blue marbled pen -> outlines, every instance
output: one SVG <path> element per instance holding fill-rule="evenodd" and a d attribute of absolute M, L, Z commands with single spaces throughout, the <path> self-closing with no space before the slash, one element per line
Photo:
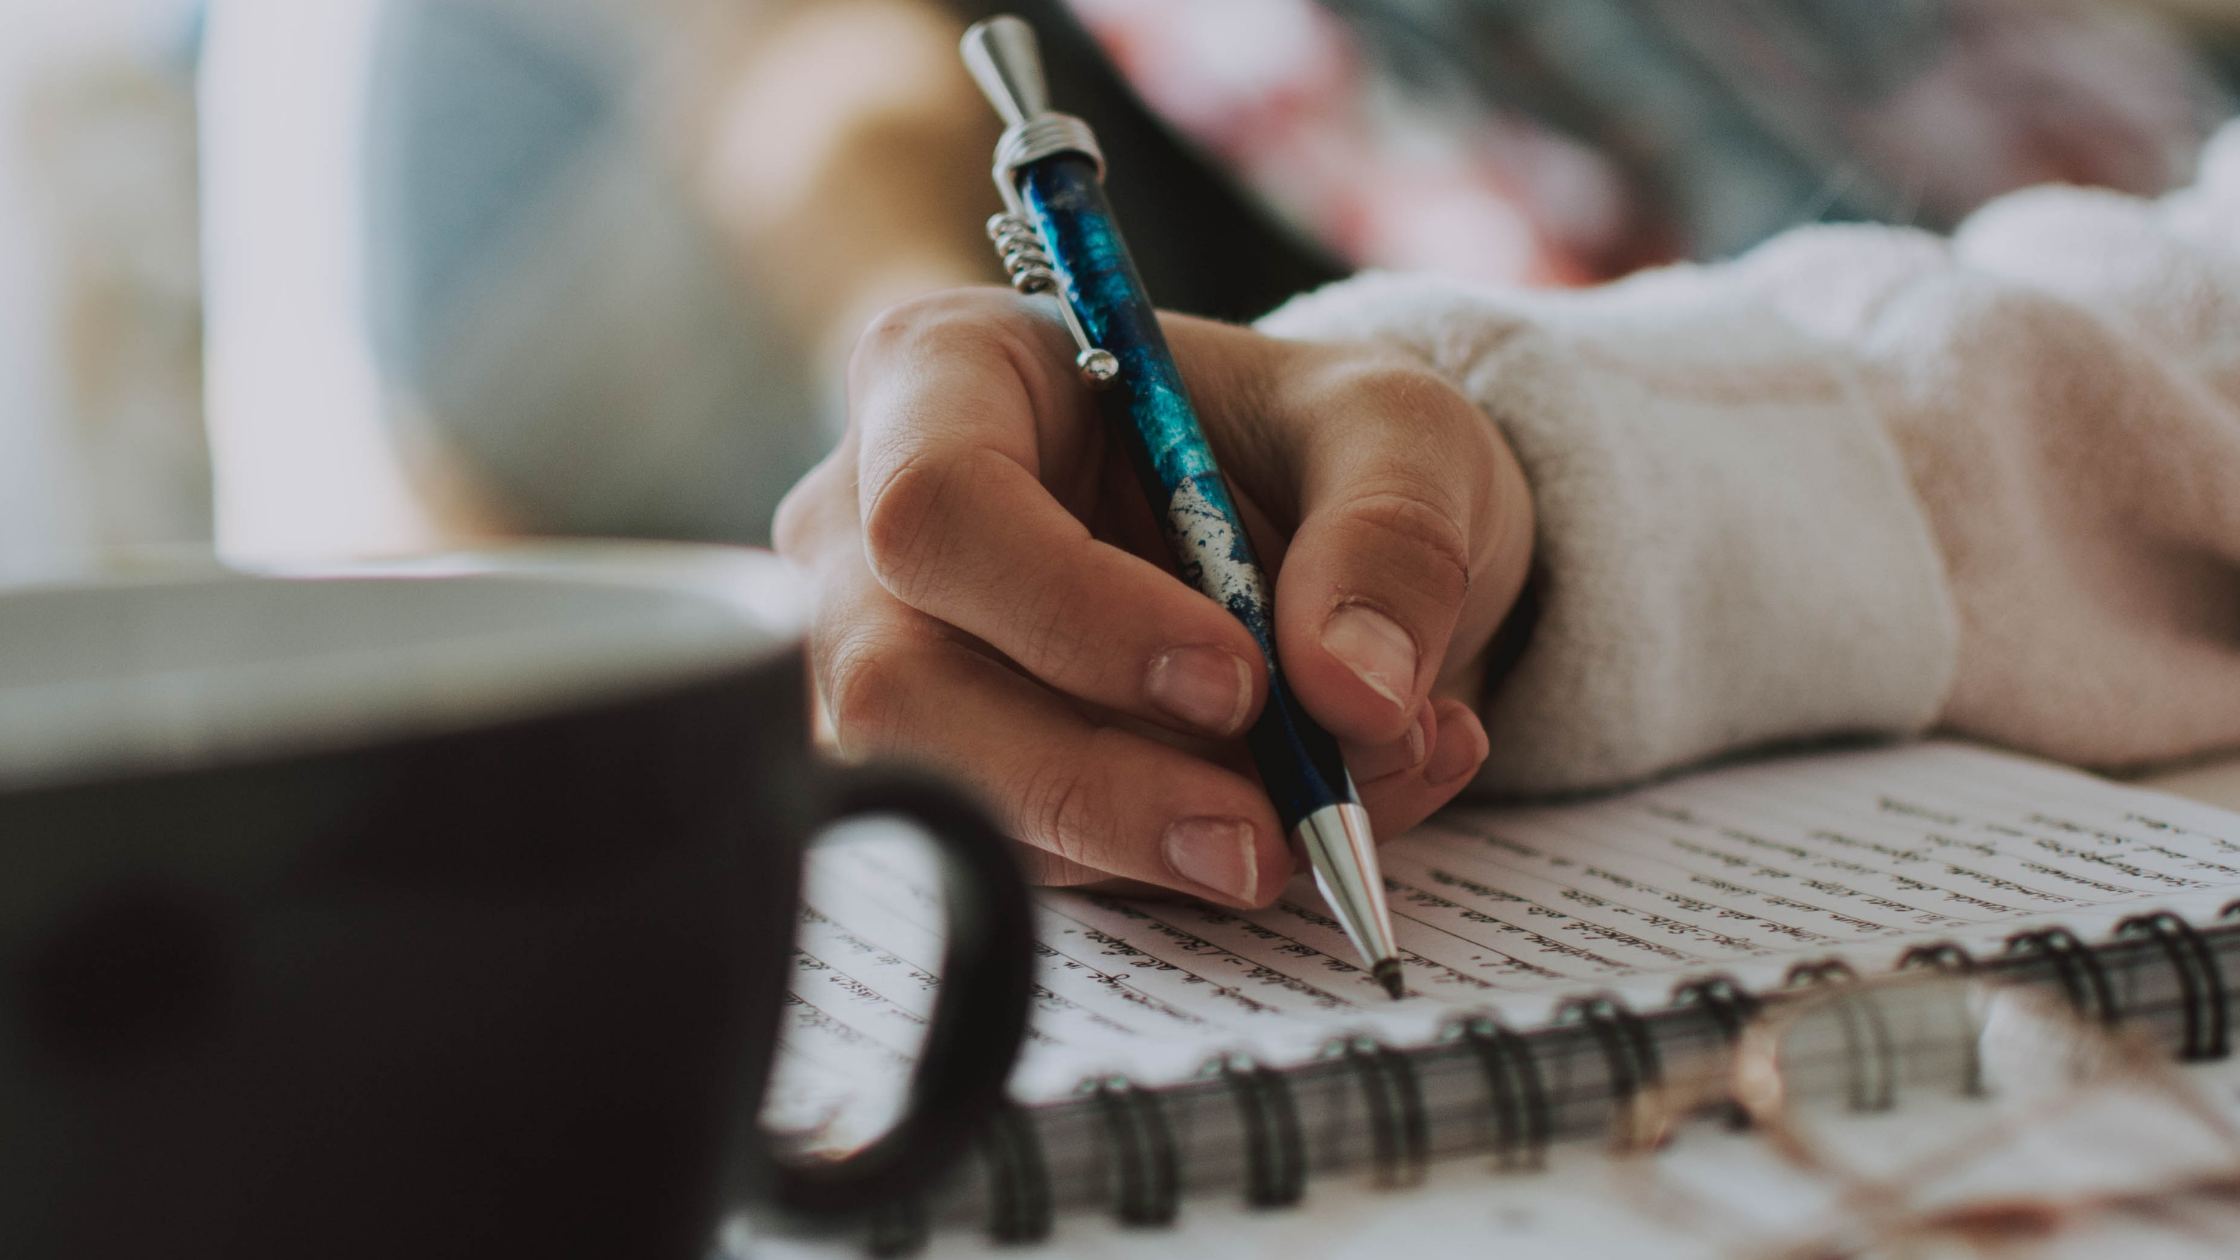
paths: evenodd
<path fill-rule="evenodd" d="M 1321 891 L 1377 980 L 1397 999 L 1405 992 L 1370 824 L 1334 739 L 1305 712 L 1278 665 L 1274 636 L 1272 589 L 1254 552 L 1103 192 L 1103 161 L 1093 134 L 1081 119 L 1051 111 L 1032 28 L 1014 16 L 999 16 L 973 25 L 963 37 L 962 51 L 970 71 L 1008 125 L 996 148 L 995 177 L 1007 208 L 988 227 L 1016 287 L 1027 294 L 1054 289 L 1079 351 L 1077 366 L 1127 451 L 1184 579 L 1232 612 L 1254 635 L 1266 662 L 1270 696 L 1246 739 L 1261 777 L 1287 831 L 1308 856 Z"/>

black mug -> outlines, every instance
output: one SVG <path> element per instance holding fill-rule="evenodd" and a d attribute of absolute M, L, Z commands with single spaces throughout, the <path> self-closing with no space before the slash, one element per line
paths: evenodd
<path fill-rule="evenodd" d="M 1025 1026 L 1031 975 L 1029 899 L 1000 831 L 950 788 L 906 772 L 826 765 L 810 749 L 803 653 L 787 573 L 773 556 L 721 548 L 619 544 L 514 551 L 291 578 L 212 574 L 0 593 L 0 1244 L 10 1257 L 700 1257 L 723 1210 L 779 1205 L 812 1218 L 847 1218 L 906 1196 L 947 1165 L 998 1105 Z M 870 812 L 915 819 L 944 857 L 949 918 L 943 983 L 902 1121 L 846 1160 L 786 1163 L 756 1123 L 789 972 L 803 845 L 820 825 Z"/>

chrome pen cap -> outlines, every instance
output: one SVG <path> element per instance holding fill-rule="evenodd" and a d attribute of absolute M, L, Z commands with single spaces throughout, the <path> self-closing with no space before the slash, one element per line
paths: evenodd
<path fill-rule="evenodd" d="M 1047 88 L 1036 37 L 1028 23 L 1012 15 L 998 15 L 973 24 L 964 34 L 960 46 L 968 70 L 1007 126 L 1014 126 L 1049 112 Z"/>

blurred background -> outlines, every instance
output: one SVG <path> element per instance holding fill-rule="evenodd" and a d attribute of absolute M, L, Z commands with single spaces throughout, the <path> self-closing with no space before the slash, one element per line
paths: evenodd
<path fill-rule="evenodd" d="M 1058 106 L 1089 118 L 1111 159 L 1111 189 L 1155 298 L 1173 308 L 1241 320 L 1358 267 L 1434 269 L 1498 285 L 1576 286 L 1670 260 L 1726 258 L 1795 223 L 1861 219 L 1945 229 L 1998 193 L 2051 180 L 2155 194 L 2179 185 L 2240 92 L 2240 0 L 1035 0 L 1003 6 L 929 0 L 15 0 L 0 54 L 0 583 L 212 547 L 240 563 L 407 552 L 500 534 L 605 534 L 765 542 L 775 501 L 839 431 L 842 367 L 856 331 L 881 306 L 933 287 L 999 279 L 980 226 L 997 205 L 987 166 L 996 128 L 953 51 L 964 24 L 1006 7 L 1042 31 Z"/>
<path fill-rule="evenodd" d="M 202 288 L 199 275 L 194 58 L 199 41 L 191 5 L 153 0 L 17 0 L 0 43 L 0 581 L 39 579 L 70 571 L 105 546 L 193 543 L 211 536 L 212 506 L 202 404 Z"/>

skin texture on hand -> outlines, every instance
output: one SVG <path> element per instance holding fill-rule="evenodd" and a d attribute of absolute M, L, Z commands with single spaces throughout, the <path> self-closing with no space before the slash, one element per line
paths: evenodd
<path fill-rule="evenodd" d="M 902 757 L 945 770 L 978 790 L 1020 841 L 1030 874 L 1044 883 L 1156 885 L 1239 908 L 1270 903 L 1293 872 L 1294 856 L 1239 740 L 1265 699 L 1265 669 L 1244 626 L 1175 576 L 1150 509 L 1072 365 L 1072 350 L 1053 300 L 976 288 L 935 294 L 888 310 L 862 336 L 850 367 L 850 425 L 838 449 L 797 486 L 778 512 L 777 546 L 811 576 L 816 607 L 810 645 L 820 698 L 842 755 Z M 1522 472 L 1488 419 L 1433 372 L 1380 347 L 1290 342 L 1207 321 L 1168 315 L 1164 325 L 1203 422 L 1277 591 L 1277 648 L 1302 701 L 1340 740 L 1380 836 L 1397 835 L 1460 791 L 1488 747 L 1475 713 L 1487 644 L 1524 583 L 1532 545 L 1532 506 Z"/>

